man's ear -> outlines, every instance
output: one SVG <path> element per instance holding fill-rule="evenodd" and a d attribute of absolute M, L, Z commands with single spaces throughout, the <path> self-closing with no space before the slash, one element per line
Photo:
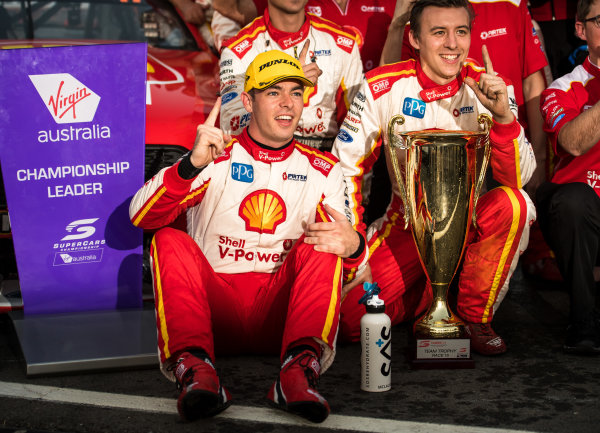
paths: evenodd
<path fill-rule="evenodd" d="M 248 92 L 243 91 L 240 96 L 245 109 L 250 113 L 252 112 L 252 99 Z"/>
<path fill-rule="evenodd" d="M 417 37 L 412 29 L 409 32 L 409 41 L 411 45 L 415 50 L 419 50 L 420 45 Z"/>
<path fill-rule="evenodd" d="M 575 21 L 575 33 L 578 38 L 584 41 L 587 41 L 585 33 L 585 24 L 579 21 Z"/>

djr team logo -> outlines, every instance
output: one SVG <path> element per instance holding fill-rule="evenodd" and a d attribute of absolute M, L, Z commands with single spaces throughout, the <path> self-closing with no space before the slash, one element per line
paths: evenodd
<path fill-rule="evenodd" d="M 100 97 L 71 75 L 67 73 L 62 73 L 58 74 L 28 75 L 43 101 L 56 123 L 61 124 L 87 122 L 91 122 L 94 118 L 100 99 Z"/>
<path fill-rule="evenodd" d="M 67 225 L 66 230 L 70 233 L 75 230 L 75 233 L 66 236 L 61 239 L 61 241 L 83 239 L 87 238 L 91 236 L 95 233 L 96 229 L 92 224 L 98 220 L 98 218 L 92 218 L 90 219 L 83 219 L 74 221 Z"/>

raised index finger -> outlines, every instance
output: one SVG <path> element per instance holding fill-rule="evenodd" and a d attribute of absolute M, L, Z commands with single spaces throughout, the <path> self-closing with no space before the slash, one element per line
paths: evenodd
<path fill-rule="evenodd" d="M 486 73 L 491 74 L 489 75 L 494 75 L 494 71 L 490 56 L 489 55 L 486 45 L 482 45 L 482 55 L 484 66 Z"/>
<path fill-rule="evenodd" d="M 301 65 L 304 65 L 306 57 L 310 43 L 310 39 L 309 41 L 308 37 L 301 51 L 299 58 Z"/>
<path fill-rule="evenodd" d="M 219 96 L 216 101 L 215 104 L 211 110 L 204 123 L 204 125 L 211 126 L 215 126 L 216 120 L 219 114 L 221 105 L 221 97 Z"/>

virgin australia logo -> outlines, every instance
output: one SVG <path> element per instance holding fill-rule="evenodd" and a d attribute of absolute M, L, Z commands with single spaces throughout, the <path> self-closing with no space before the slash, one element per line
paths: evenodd
<path fill-rule="evenodd" d="M 71 75 L 67 73 L 62 73 L 58 74 L 28 75 L 45 105 L 54 119 L 56 123 L 61 124 L 85 122 L 92 122 L 100 100 L 100 97 Z"/>

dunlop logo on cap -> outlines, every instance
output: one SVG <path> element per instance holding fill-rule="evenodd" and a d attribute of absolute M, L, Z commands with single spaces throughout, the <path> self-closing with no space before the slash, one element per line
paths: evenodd
<path fill-rule="evenodd" d="M 299 70 L 301 70 L 300 69 L 295 62 L 292 62 L 286 59 L 275 59 L 259 66 L 259 72 L 266 68 L 270 67 L 274 65 L 280 64 L 282 63 L 290 65 L 294 67 Z"/>

